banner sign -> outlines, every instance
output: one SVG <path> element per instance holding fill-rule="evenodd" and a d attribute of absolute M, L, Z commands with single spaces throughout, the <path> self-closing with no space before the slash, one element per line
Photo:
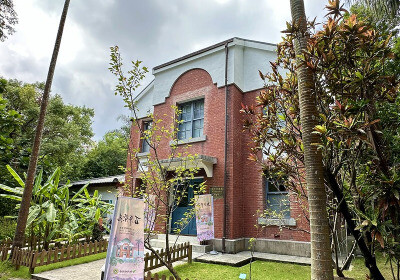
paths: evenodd
<path fill-rule="evenodd" d="M 144 280 L 144 203 L 142 199 L 123 197 L 118 197 L 114 212 L 114 216 L 111 229 L 105 267 L 104 280 Z"/>
<path fill-rule="evenodd" d="M 146 232 L 154 230 L 155 226 L 156 212 L 155 208 L 156 200 L 156 195 L 152 194 L 145 194 L 144 199 L 145 199 L 144 218 L 144 224 L 145 230 Z"/>
<path fill-rule="evenodd" d="M 214 218 L 213 199 L 211 194 L 206 194 L 202 195 L 195 196 L 196 219 L 197 239 L 200 241 L 214 239 Z"/>

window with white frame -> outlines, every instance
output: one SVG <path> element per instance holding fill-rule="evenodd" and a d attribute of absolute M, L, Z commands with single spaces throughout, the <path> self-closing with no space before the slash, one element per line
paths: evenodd
<path fill-rule="evenodd" d="M 178 107 L 181 113 L 179 114 L 178 140 L 182 140 L 199 137 L 203 135 L 204 115 L 204 99 L 199 99 L 201 100 L 197 100 L 180 104 Z"/>
<path fill-rule="evenodd" d="M 150 151 L 150 147 L 148 135 L 146 132 L 147 130 L 148 132 L 151 128 L 152 122 L 150 121 L 145 121 L 147 122 L 143 122 L 143 128 L 142 126 L 143 134 L 142 138 L 141 151 L 142 153 L 146 153 Z"/>
<path fill-rule="evenodd" d="M 270 177 L 266 177 L 265 183 L 266 191 L 266 198 L 269 216 L 269 218 L 277 218 L 290 219 L 290 206 L 289 197 L 287 189 L 283 183 L 275 179 Z"/>

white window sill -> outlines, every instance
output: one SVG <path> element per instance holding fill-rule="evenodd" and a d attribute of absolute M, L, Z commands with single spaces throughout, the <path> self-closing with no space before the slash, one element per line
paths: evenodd
<path fill-rule="evenodd" d="M 170 146 L 177 145 L 188 144 L 193 143 L 206 141 L 207 138 L 206 135 L 202 135 L 202 136 L 194 138 L 185 139 L 181 140 L 171 140 L 169 143 Z"/>
<path fill-rule="evenodd" d="M 276 226 L 296 226 L 296 220 L 293 218 L 285 218 L 281 219 L 275 218 L 260 218 L 262 217 L 258 218 L 258 223 L 259 225 Z"/>
<path fill-rule="evenodd" d="M 138 158 L 146 157 L 151 153 L 147 152 L 140 152 L 136 154 L 137 159 Z"/>

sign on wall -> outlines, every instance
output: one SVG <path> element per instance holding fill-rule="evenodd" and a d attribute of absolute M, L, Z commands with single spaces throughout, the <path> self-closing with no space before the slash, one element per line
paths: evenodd
<path fill-rule="evenodd" d="M 222 187 L 212 186 L 214 187 L 210 187 L 210 193 L 213 197 L 213 199 L 218 199 L 223 198 L 223 192 L 224 188 Z"/>
<path fill-rule="evenodd" d="M 115 207 L 110 236 L 105 267 L 105 280 L 143 280 L 144 276 L 144 203 L 142 199 L 123 197 L 119 197 Z"/>
<path fill-rule="evenodd" d="M 204 195 L 199 195 L 195 197 L 196 219 L 197 239 L 200 241 L 206 240 L 210 240 L 214 238 L 214 220 L 213 203 L 213 199 L 211 194 L 206 194 Z"/>

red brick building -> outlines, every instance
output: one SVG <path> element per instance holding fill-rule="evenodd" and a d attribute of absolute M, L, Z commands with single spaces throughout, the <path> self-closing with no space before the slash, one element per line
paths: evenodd
<path fill-rule="evenodd" d="M 165 119 L 167 123 L 172 121 L 170 117 L 174 112 L 171 106 L 176 105 L 182 110 L 181 123 L 177 137 L 181 143 L 191 143 L 190 152 L 199 154 L 201 170 L 198 175 L 199 182 L 205 179 L 208 193 L 214 194 L 214 209 L 216 248 L 228 252 L 247 250 L 248 238 L 257 236 L 255 224 L 269 224 L 258 235 L 260 240 L 257 250 L 269 252 L 305 256 L 309 256 L 309 234 L 305 232 L 309 227 L 302 210 L 294 195 L 287 193 L 284 187 L 272 184 L 262 173 L 258 165 L 248 160 L 250 139 L 248 133 L 243 132 L 243 117 L 240 112 L 241 104 L 254 104 L 258 91 L 264 86 L 258 71 L 266 72 L 269 68 L 269 61 L 276 60 L 276 46 L 272 44 L 237 38 L 233 38 L 158 66 L 153 69 L 154 80 L 136 97 L 142 126 L 145 130 L 148 120 L 145 115 L 151 111 L 156 117 Z M 256 216 L 257 210 L 262 210 L 268 207 L 284 210 L 284 218 L 276 219 L 261 219 Z M 126 181 L 131 182 L 134 187 L 138 188 L 140 174 L 136 172 L 136 165 L 128 160 L 128 172 Z M 132 128 L 130 149 L 140 147 L 142 153 L 148 153 L 148 147 L 141 142 L 138 130 Z M 161 145 L 158 152 L 161 158 L 168 158 L 169 145 L 166 140 L 165 145 Z M 196 234 L 189 230 L 186 234 Z M 284 204 L 284 198 L 288 198 Z"/>

